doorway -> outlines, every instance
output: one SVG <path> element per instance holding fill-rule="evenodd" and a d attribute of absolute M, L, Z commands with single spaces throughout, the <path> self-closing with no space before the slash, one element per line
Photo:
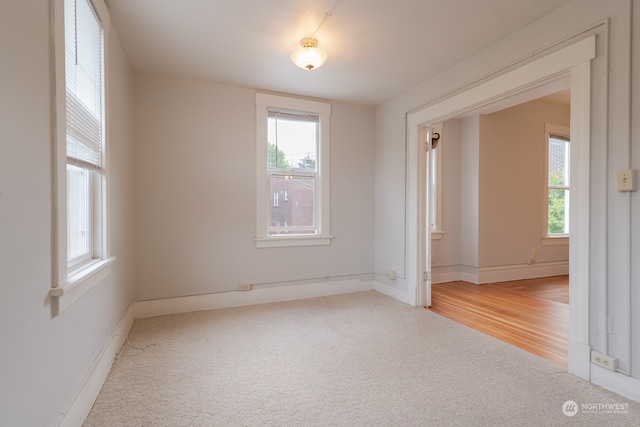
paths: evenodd
<path fill-rule="evenodd" d="M 407 241 L 409 296 L 416 306 L 430 305 L 431 266 L 427 259 L 425 240 L 430 238 L 430 231 L 424 224 L 425 207 L 424 186 L 420 181 L 420 168 L 423 157 L 422 142 L 419 137 L 420 129 L 427 124 L 445 120 L 496 102 L 504 102 L 567 77 L 571 80 L 571 115 L 573 148 L 571 155 L 571 172 L 576 185 L 572 192 L 571 212 L 589 212 L 590 111 L 591 61 L 595 56 L 595 36 L 591 36 L 471 88 L 422 108 L 408 115 L 407 176 Z M 587 380 L 590 376 L 590 354 L 588 330 L 589 300 L 589 216 L 571 214 L 572 244 L 570 250 L 570 289 L 572 305 L 568 352 L 568 371 Z"/>
<path fill-rule="evenodd" d="M 569 253 L 567 209 L 570 178 L 568 167 L 569 142 L 555 140 L 545 131 L 549 128 L 561 130 L 569 137 L 570 93 L 568 80 L 537 90 L 544 93 L 566 85 L 567 89 L 497 111 L 491 106 L 435 126 L 442 142 L 427 154 L 427 199 L 430 203 L 432 239 L 431 246 L 425 253 L 432 253 L 433 278 L 431 310 L 499 339 L 566 366 L 569 325 L 568 288 Z M 567 193 L 547 189 L 549 175 L 566 177 Z M 463 232 L 477 235 L 464 237 Z"/>

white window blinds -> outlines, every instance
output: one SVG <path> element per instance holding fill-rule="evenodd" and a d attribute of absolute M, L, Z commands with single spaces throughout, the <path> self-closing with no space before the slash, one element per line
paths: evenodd
<path fill-rule="evenodd" d="M 289 112 L 272 109 L 268 109 L 268 117 L 278 118 L 286 120 L 294 121 L 311 122 L 319 123 L 319 116 L 315 114 L 307 114 L 300 112 Z"/>
<path fill-rule="evenodd" d="M 103 32 L 101 24 L 88 0 L 64 0 L 65 18 L 65 51 L 66 83 L 66 141 L 67 163 L 87 168 L 103 168 L 103 162 L 103 48 Z"/>

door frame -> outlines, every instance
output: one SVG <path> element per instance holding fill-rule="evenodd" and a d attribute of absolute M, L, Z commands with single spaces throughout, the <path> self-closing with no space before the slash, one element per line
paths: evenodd
<path fill-rule="evenodd" d="M 570 201 L 571 240 L 569 249 L 570 269 L 570 329 L 568 355 L 568 371 L 584 379 L 590 379 L 589 312 L 589 200 L 591 82 L 591 62 L 596 56 L 596 37 L 592 35 L 461 92 L 439 100 L 407 114 L 407 209 L 406 226 L 408 297 L 413 306 L 425 306 L 431 290 L 426 288 L 430 281 L 423 281 L 423 273 L 431 271 L 431 265 L 427 266 L 426 239 L 429 234 L 424 220 L 426 213 L 425 193 L 424 184 L 421 179 L 424 153 L 421 129 L 425 126 L 465 114 L 494 103 L 502 101 L 565 78 L 569 77 L 571 82 L 571 131 L 572 141 L 571 160 L 572 194 Z"/>

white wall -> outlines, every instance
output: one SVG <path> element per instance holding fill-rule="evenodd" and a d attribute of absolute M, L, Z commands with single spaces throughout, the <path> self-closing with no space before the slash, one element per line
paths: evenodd
<path fill-rule="evenodd" d="M 375 174 L 374 179 L 375 197 L 374 201 L 375 241 L 375 264 L 376 280 L 386 283 L 403 290 L 408 289 L 405 280 L 400 280 L 391 282 L 386 280 L 385 273 L 389 271 L 395 271 L 401 279 L 406 276 L 405 244 L 405 226 L 404 221 L 406 210 L 405 198 L 406 186 L 406 175 L 405 126 L 405 114 L 398 116 L 391 114 L 381 114 L 379 110 L 385 106 L 376 108 L 375 127 Z"/>
<path fill-rule="evenodd" d="M 640 101 L 636 86 L 631 85 L 631 60 L 638 61 L 637 48 L 632 52 L 630 43 L 631 25 L 640 29 L 639 1 L 618 0 L 605 2 L 595 0 L 573 1 L 432 79 L 377 107 L 377 113 L 376 153 L 405 152 L 406 117 L 407 113 L 473 86 L 513 67 L 532 60 L 532 53 L 555 49 L 575 36 L 574 41 L 597 22 L 603 24 L 590 32 L 597 34 L 597 57 L 592 63 L 591 111 L 590 230 L 590 318 L 589 327 L 590 343 L 596 350 L 619 358 L 623 370 L 640 379 L 640 334 L 637 314 L 633 315 L 629 301 L 640 293 L 640 279 L 638 271 L 632 264 L 637 264 L 637 253 L 640 249 L 637 229 L 640 225 L 638 194 L 618 193 L 615 188 L 615 175 L 617 170 L 639 165 L 636 150 L 640 145 L 637 125 L 640 115 L 637 105 Z M 403 178 L 407 172 L 403 158 L 390 162 L 376 161 L 376 182 L 385 179 L 385 185 L 376 185 L 376 273 L 381 274 L 406 262 L 397 255 L 405 253 L 404 240 L 396 238 L 380 244 L 393 230 L 405 230 L 405 215 L 395 215 L 381 207 L 383 200 L 391 200 L 398 207 L 406 204 Z M 404 279 L 389 284 L 399 289 L 406 289 L 410 286 Z M 612 315 L 613 333 L 606 334 L 606 315 Z M 634 17 L 630 15 L 631 3 L 634 7 Z M 636 108 L 630 112 L 631 100 Z M 630 99 L 632 86 L 635 91 Z M 630 151 L 634 157 L 629 161 Z"/>
<path fill-rule="evenodd" d="M 480 222 L 479 201 L 479 195 L 480 155 L 480 120 L 478 115 L 462 119 L 461 122 L 461 196 L 461 266 L 479 267 L 479 255 L 478 251 Z"/>
<path fill-rule="evenodd" d="M 112 175 L 110 197 L 112 252 L 117 258 L 111 276 L 58 316 L 52 317 L 48 295 L 52 282 L 52 202 L 51 198 L 52 134 L 49 1 L 1 1 L 0 7 L 0 147 L 0 287 L 3 293 L 0 303 L 0 339 L 2 346 L 0 369 L 0 414 L 2 425 L 46 426 L 56 425 L 78 391 L 84 376 L 121 318 L 133 297 L 133 211 L 131 202 L 133 198 L 131 76 L 128 61 L 121 51 L 115 32 L 111 31 L 109 69 L 112 80 L 109 86 Z"/>
<path fill-rule="evenodd" d="M 374 108 L 332 102 L 331 127 L 331 234 L 335 237 L 329 246 L 321 246 L 255 249 L 256 171 L 255 90 L 232 86 L 139 74 L 135 78 L 136 190 L 136 300 L 213 293 L 239 289 L 240 284 L 250 282 L 257 288 L 305 280 L 318 281 L 338 279 L 346 276 L 371 275 L 373 268 L 373 170 Z"/>

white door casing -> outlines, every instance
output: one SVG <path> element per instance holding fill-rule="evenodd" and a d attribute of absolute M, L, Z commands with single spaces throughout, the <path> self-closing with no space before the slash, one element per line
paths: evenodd
<path fill-rule="evenodd" d="M 425 125 L 453 118 L 568 76 L 571 81 L 571 133 L 572 137 L 571 170 L 573 180 L 570 215 L 571 230 L 570 261 L 570 329 L 568 363 L 568 371 L 584 379 L 590 379 L 589 311 L 589 201 L 591 60 L 596 57 L 596 41 L 593 35 L 454 95 L 437 101 L 407 115 L 407 208 L 406 227 L 408 299 L 416 306 L 425 305 L 430 297 L 430 282 L 422 280 L 424 272 L 431 270 L 430 262 L 431 252 L 426 220 L 428 213 L 424 186 L 425 160 Z"/>

